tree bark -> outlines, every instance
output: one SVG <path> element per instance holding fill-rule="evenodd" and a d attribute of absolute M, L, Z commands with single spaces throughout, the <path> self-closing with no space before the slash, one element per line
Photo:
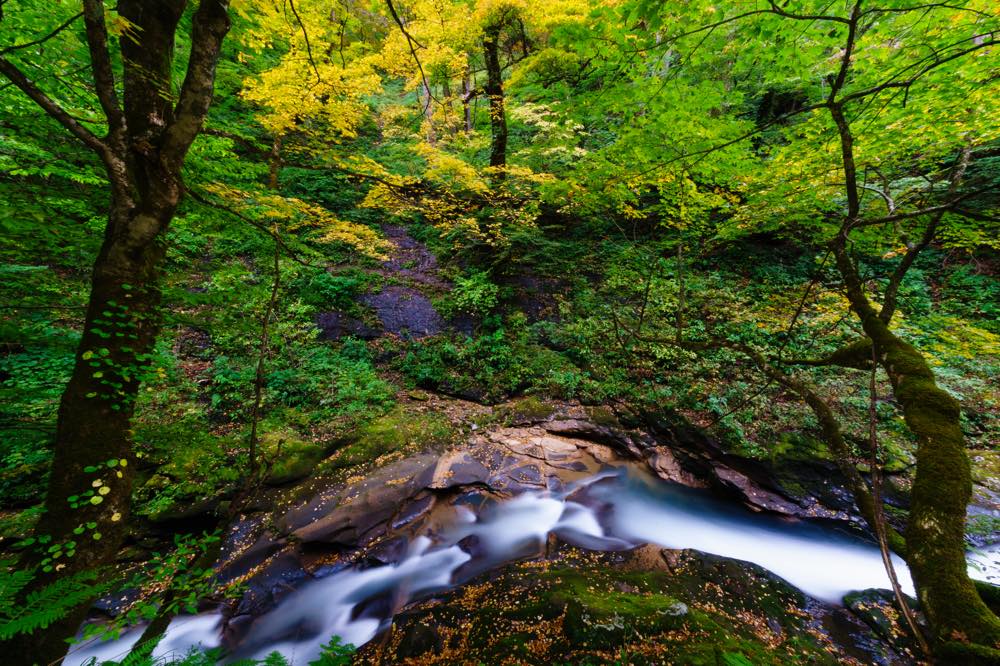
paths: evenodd
<path fill-rule="evenodd" d="M 501 26 L 493 25 L 486 28 L 484 35 L 483 44 L 487 75 L 487 80 L 484 89 L 489 101 L 489 108 L 492 136 L 490 158 L 490 166 L 497 170 L 497 178 L 501 180 L 505 177 L 503 171 L 506 165 L 506 154 L 508 134 L 499 50 Z"/>
<path fill-rule="evenodd" d="M 470 132 L 473 130 L 473 121 L 471 105 L 471 100 L 474 95 L 472 86 L 470 82 L 470 74 L 467 70 L 464 74 L 462 80 L 462 100 L 465 131 Z"/>
<path fill-rule="evenodd" d="M 119 39 L 123 65 L 123 103 L 119 106 L 104 19 L 104 4 L 98 0 L 83 0 L 87 37 L 97 98 L 108 122 L 108 134 L 102 140 L 86 130 L 7 59 L 0 63 L 0 72 L 99 156 L 106 168 L 112 200 L 102 246 L 95 261 L 85 322 L 71 378 L 61 398 L 45 512 L 35 532 L 51 537 L 53 545 L 75 541 L 74 556 L 50 561 L 44 551 L 29 551 L 21 564 L 38 569 L 28 592 L 42 588 L 61 576 L 112 566 L 126 532 L 134 466 L 131 427 L 136 398 L 160 330 L 160 274 L 166 247 L 163 237 L 184 192 L 181 172 L 188 149 L 199 133 L 212 98 L 216 62 L 229 25 L 228 0 L 202 0 L 191 20 L 191 45 L 187 71 L 178 96 L 174 97 L 172 79 L 175 33 L 188 3 L 184 0 L 151 3 L 140 0 L 120 0 L 117 12 L 137 27 Z M 83 604 L 43 631 L 18 637 L 4 659 L 11 664 L 48 664 L 60 661 L 66 651 L 65 638 L 74 634 L 88 611 Z"/>
<path fill-rule="evenodd" d="M 892 333 L 865 295 L 859 274 L 842 241 L 838 238 L 833 247 L 838 269 L 845 281 L 849 301 L 866 334 L 873 342 L 879 363 L 886 371 L 909 428 L 917 438 L 916 471 L 911 496 L 910 514 L 906 532 L 907 561 L 914 579 L 922 607 L 929 620 L 937 646 L 946 650 L 960 649 L 961 643 L 972 642 L 993 650 L 1000 645 L 1000 621 L 984 603 L 967 573 L 964 533 L 966 509 L 971 497 L 971 474 L 960 423 L 960 406 L 957 400 L 936 384 L 933 372 L 918 350 Z"/>

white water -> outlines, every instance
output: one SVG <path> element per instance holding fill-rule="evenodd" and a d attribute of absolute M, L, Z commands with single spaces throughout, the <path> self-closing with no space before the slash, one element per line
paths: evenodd
<path fill-rule="evenodd" d="M 597 549 L 618 549 L 649 542 L 672 548 L 688 548 L 753 562 L 772 571 L 814 598 L 836 605 L 847 591 L 890 585 L 876 546 L 830 529 L 767 515 L 756 515 L 700 492 L 617 472 L 593 477 L 581 483 L 584 503 L 566 499 L 575 488 L 563 493 L 526 493 L 499 504 L 487 505 L 477 514 L 466 507 L 457 507 L 453 524 L 438 535 L 417 537 L 400 563 L 365 569 L 347 569 L 306 584 L 256 621 L 235 656 L 260 658 L 277 649 L 295 664 L 305 664 L 319 653 L 320 645 L 336 634 L 346 643 L 360 645 L 372 639 L 391 619 L 392 613 L 420 594 L 445 589 L 475 573 L 509 560 L 538 553 L 550 533 L 579 546 Z M 181 656 L 193 647 L 208 648 L 219 646 L 220 618 L 216 613 L 175 619 L 154 655 Z M 100 659 L 121 658 L 141 632 L 135 629 L 114 642 L 78 647 L 64 663 L 77 666 L 95 655 Z M 977 559 L 992 564 L 986 569 L 969 569 L 974 576 L 986 579 L 997 572 L 996 553 Z M 904 591 L 913 595 L 913 584 L 903 561 L 893 559 Z M 475 557 L 458 545 L 460 541 L 473 551 Z"/>

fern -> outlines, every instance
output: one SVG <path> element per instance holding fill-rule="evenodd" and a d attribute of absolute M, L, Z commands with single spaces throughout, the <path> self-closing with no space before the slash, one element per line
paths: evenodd
<path fill-rule="evenodd" d="M 4 568 L 0 572 L 0 641 L 5 641 L 18 634 L 29 633 L 45 628 L 62 618 L 72 609 L 91 600 L 107 589 L 107 583 L 95 583 L 97 572 L 85 571 L 61 578 L 38 590 L 30 592 L 21 603 L 17 598 L 34 577 L 34 571 Z"/>
<path fill-rule="evenodd" d="M 0 561 L 0 615 L 5 615 L 5 611 L 16 604 L 16 598 L 33 578 L 33 573 L 29 570 L 11 569 L 12 561 L 8 560 Z"/>

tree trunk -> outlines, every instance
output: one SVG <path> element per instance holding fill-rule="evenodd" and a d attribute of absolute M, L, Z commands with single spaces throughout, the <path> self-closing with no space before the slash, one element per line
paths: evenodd
<path fill-rule="evenodd" d="M 82 0 L 96 97 L 108 123 L 108 135 L 99 139 L 22 73 L 15 63 L 0 57 L 0 73 L 98 156 L 106 168 L 111 194 L 111 207 L 102 246 L 94 264 L 88 309 L 72 375 L 61 399 L 44 517 L 35 529 L 36 535 L 49 537 L 51 545 L 26 552 L 21 564 L 37 573 L 24 596 L 76 572 L 113 567 L 128 524 L 133 465 L 131 422 L 139 389 L 149 365 L 160 326 L 160 270 L 166 247 L 163 237 L 184 192 L 181 174 L 187 152 L 199 132 L 212 99 L 216 66 L 222 41 L 230 26 L 227 0 L 201 0 L 191 19 L 190 48 L 185 77 L 177 95 L 171 94 L 176 30 L 187 6 L 186 0 L 120 0 L 117 12 L 136 27 L 118 39 L 123 70 L 121 104 L 105 24 L 105 5 L 99 0 Z M 87 611 L 84 603 L 41 632 L 16 637 L 5 656 L 5 664 L 48 664 L 60 661 L 67 649 L 64 639 L 75 634 Z M 52 546 L 61 546 L 61 556 L 49 555 Z"/>
<path fill-rule="evenodd" d="M 491 129 L 492 135 L 490 158 L 490 166 L 497 170 L 497 178 L 502 180 L 504 176 L 503 170 L 506 165 L 506 155 L 508 132 L 505 110 L 504 93 L 502 83 L 502 72 L 499 55 L 500 26 L 491 26 L 486 29 L 483 42 L 487 76 L 485 91 L 489 101 Z"/>
<path fill-rule="evenodd" d="M 935 644 L 947 651 L 963 651 L 963 642 L 978 643 L 999 658 L 1000 653 L 992 649 L 1000 645 L 1000 621 L 984 603 L 967 573 L 964 533 L 966 510 L 971 497 L 971 474 L 960 423 L 960 406 L 957 400 L 937 385 L 932 371 L 918 350 L 894 335 L 865 296 L 860 276 L 843 243 L 835 242 L 833 249 L 839 271 L 844 278 L 851 306 L 874 345 L 879 363 L 886 371 L 909 428 L 917 438 L 916 471 L 911 497 L 911 508 L 906 533 L 907 561 L 915 582 L 921 604 L 933 630 Z"/>
<path fill-rule="evenodd" d="M 432 146 L 436 144 L 437 137 L 434 125 L 434 117 L 433 99 L 429 84 L 423 81 L 420 85 L 420 92 L 418 95 L 418 101 L 422 96 L 425 100 L 422 104 L 422 109 L 425 117 L 427 142 Z"/>
<path fill-rule="evenodd" d="M 471 104 L 471 100 L 473 96 L 473 89 L 470 80 L 470 75 L 468 69 L 463 76 L 462 83 L 462 99 L 465 129 L 468 133 L 473 130 L 473 121 Z"/>
<path fill-rule="evenodd" d="M 160 268 L 166 247 L 161 238 L 176 204 L 139 214 L 125 206 L 116 206 L 108 220 L 109 232 L 95 263 L 84 331 L 77 350 L 74 371 L 61 399 L 45 513 L 37 531 L 52 536 L 52 543 L 76 542 L 75 555 L 46 563 L 44 552 L 33 554 L 27 564 L 40 566 L 33 590 L 76 572 L 112 565 L 126 533 L 135 460 L 132 453 L 131 424 L 137 394 L 160 328 Z M 75 634 L 88 610 L 85 605 L 73 610 L 55 625 L 17 641 L 23 664 L 46 664 L 59 659 L 67 650 L 62 638 Z M 135 234 L 138 227 L 147 233 Z"/>

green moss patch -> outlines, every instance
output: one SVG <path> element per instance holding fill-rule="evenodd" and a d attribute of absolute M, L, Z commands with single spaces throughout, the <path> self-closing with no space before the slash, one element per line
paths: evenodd
<path fill-rule="evenodd" d="M 802 596 L 776 578 L 748 564 L 685 552 L 671 565 L 654 555 L 594 553 L 565 549 L 554 559 L 510 565 L 495 575 L 416 606 L 397 616 L 390 634 L 363 647 L 355 659 L 359 663 L 443 664 L 712 664 L 836 664 L 844 655 L 822 634 L 813 630 Z"/>
<path fill-rule="evenodd" d="M 386 455 L 398 452 L 410 452 L 442 448 L 455 440 L 456 430 L 443 414 L 430 411 L 410 411 L 399 405 L 391 412 L 374 420 L 352 432 L 323 466 L 327 471 L 356 466 L 376 461 Z"/>

